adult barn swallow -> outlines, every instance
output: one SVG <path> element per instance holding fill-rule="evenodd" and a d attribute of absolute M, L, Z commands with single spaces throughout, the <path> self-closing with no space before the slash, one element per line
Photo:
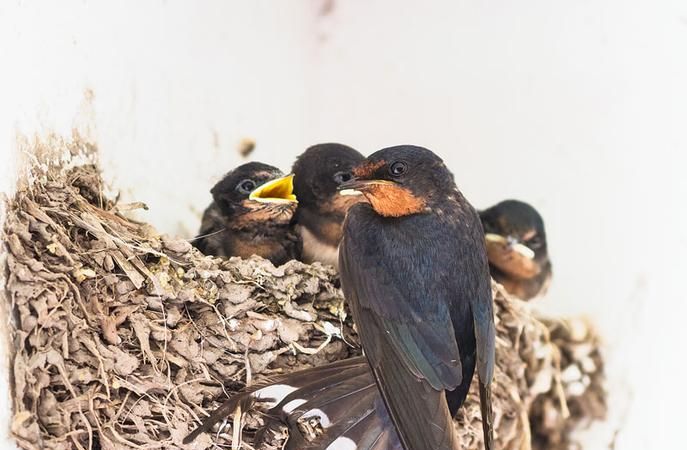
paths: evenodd
<path fill-rule="evenodd" d="M 339 196 L 337 189 L 342 183 L 350 180 L 352 167 L 364 159 L 363 155 L 348 146 L 335 143 L 326 143 L 312 146 L 299 156 L 292 168 L 292 172 L 295 176 L 294 183 L 294 191 L 299 201 L 294 220 L 296 229 L 300 235 L 303 243 L 302 260 L 307 263 L 318 261 L 338 267 L 338 248 L 342 233 L 342 226 L 346 213 L 351 206 L 361 200 L 361 198 Z"/>
<path fill-rule="evenodd" d="M 495 355 L 495 332 L 490 278 L 484 237 L 479 215 L 458 190 L 451 173 L 440 158 L 425 148 L 413 146 L 397 146 L 377 151 L 353 169 L 354 178 L 341 186 L 344 193 L 352 190 L 365 196 L 368 202 L 354 205 L 346 217 L 340 249 L 339 264 L 343 292 L 352 312 L 369 365 L 402 445 L 406 450 L 457 449 L 459 445 L 452 424 L 452 416 L 465 399 L 476 366 L 478 374 L 486 449 L 492 449 L 491 385 Z"/>
<path fill-rule="evenodd" d="M 480 215 L 484 229 L 491 274 L 496 281 L 503 285 L 508 292 L 524 300 L 528 300 L 545 292 L 552 275 L 551 263 L 548 256 L 546 236 L 542 217 L 532 205 L 516 200 L 506 200 L 481 212 Z"/>
<path fill-rule="evenodd" d="M 291 223 L 297 204 L 296 197 L 293 192 L 293 175 L 286 176 L 277 168 L 257 162 L 251 162 L 240 166 L 229 172 L 211 190 L 213 201 L 204 212 L 199 234 L 193 243 L 204 254 L 226 257 L 235 256 L 246 258 L 255 254 L 270 260 L 274 265 L 280 265 L 292 259 L 298 259 L 300 252 L 300 239 L 291 227 Z"/>
<path fill-rule="evenodd" d="M 286 445 L 287 450 L 340 448 L 364 450 L 382 450 L 400 449 L 400 442 L 379 394 L 365 357 L 355 357 L 340 363 L 285 374 L 269 383 L 253 386 L 234 396 L 223 406 L 224 417 L 220 411 L 217 421 L 226 419 L 238 404 L 255 403 L 268 410 L 264 414 L 266 425 L 260 436 L 266 436 L 268 430 L 277 429 L 282 425 L 289 426 L 289 439 Z M 506 200 L 479 213 L 484 229 L 491 275 L 512 294 L 527 300 L 532 293 L 540 292 L 551 277 L 551 264 L 548 256 L 544 223 L 538 212 L 528 204 L 517 200 Z M 315 440 L 308 441 L 296 424 L 301 420 L 308 420 L 314 417 L 320 418 L 322 431 Z M 517 265 L 527 267 L 535 262 L 542 270 L 529 271 L 536 274 L 533 278 L 508 276 L 504 270 L 514 273 L 528 273 L 524 268 L 517 269 Z"/>
<path fill-rule="evenodd" d="M 374 292 L 381 301 L 370 308 L 358 306 L 354 312 L 365 350 L 370 362 L 364 356 L 284 375 L 268 383 L 252 387 L 230 398 L 187 438 L 186 443 L 229 416 L 239 404 L 244 412 L 251 404 L 260 403 L 268 408 L 265 414 L 266 426 L 258 436 L 285 423 L 290 430 L 286 449 L 331 449 L 384 450 L 449 448 L 455 444 L 450 420 L 465 400 L 476 364 L 478 370 L 486 447 L 493 448 L 491 424 L 490 386 L 494 362 L 494 332 L 491 293 L 481 226 L 475 212 L 456 189 L 452 176 L 437 157 L 427 150 L 415 147 L 401 147 L 376 153 L 357 170 L 358 179 L 349 181 L 369 198 L 371 206 L 356 206 L 351 214 L 362 214 L 364 228 L 350 232 L 354 243 L 343 245 L 347 250 L 369 242 L 369 247 L 361 253 L 356 272 L 362 272 L 354 296 L 366 299 Z M 297 426 L 298 420 L 318 418 L 323 432 L 314 440 L 309 442 Z M 395 425 L 404 426 L 408 421 L 420 444 L 415 441 L 401 443 Z M 406 415 L 392 421 L 385 403 L 391 395 L 393 404 L 407 409 Z M 377 336 L 369 330 L 369 321 L 376 331 L 382 323 L 390 332 Z M 351 276 L 347 271 L 346 298 L 351 302 Z M 394 399 L 394 387 L 404 384 L 401 399 Z M 376 385 L 387 382 L 384 402 Z M 360 321 L 360 312 L 371 317 Z M 374 192 L 378 185 L 387 190 Z M 341 264 L 342 274 L 349 266 Z M 438 390 L 429 383 L 437 381 Z M 373 347 L 367 346 L 371 335 Z"/>

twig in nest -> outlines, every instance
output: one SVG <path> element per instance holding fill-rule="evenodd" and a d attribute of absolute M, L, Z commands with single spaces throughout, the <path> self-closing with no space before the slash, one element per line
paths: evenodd
<path fill-rule="evenodd" d="M 232 450 L 238 450 L 241 444 L 241 440 L 242 422 L 241 424 L 242 413 L 240 403 L 234 413 L 233 419 L 233 423 L 232 428 L 233 426 L 232 443 Z"/>

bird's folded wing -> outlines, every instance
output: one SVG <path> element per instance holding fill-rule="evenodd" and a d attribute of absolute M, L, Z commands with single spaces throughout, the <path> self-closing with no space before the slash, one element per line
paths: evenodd
<path fill-rule="evenodd" d="M 481 298 L 474 299 L 471 304 L 476 339 L 477 369 L 479 379 L 480 401 L 484 437 L 485 449 L 490 450 L 494 448 L 492 400 L 491 395 L 491 383 L 493 376 L 495 360 L 495 327 L 493 315 L 493 304 L 491 295 L 485 295 Z"/>
<path fill-rule="evenodd" d="M 456 446 L 452 425 L 443 390 L 456 388 L 463 379 L 459 352 L 448 308 L 448 299 L 433 297 L 434 293 L 424 291 L 427 285 L 422 274 L 404 267 L 402 261 L 393 259 L 385 265 L 378 264 L 378 257 L 348 243 L 341 246 L 342 282 L 346 298 L 351 306 L 365 352 L 387 407 L 401 439 L 408 449 L 452 449 Z M 402 290 L 397 286 L 405 286 L 413 290 Z"/>
<path fill-rule="evenodd" d="M 477 364 L 477 371 L 480 378 L 484 383 L 489 383 L 493 377 L 495 354 L 495 327 L 493 313 L 493 304 L 491 295 L 485 295 L 484 298 L 473 299 L 471 303 L 471 309 L 473 318 L 476 342 Z"/>

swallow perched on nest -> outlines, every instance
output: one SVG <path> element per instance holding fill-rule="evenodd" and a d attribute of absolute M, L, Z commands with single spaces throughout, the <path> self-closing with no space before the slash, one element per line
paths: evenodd
<path fill-rule="evenodd" d="M 246 258 L 252 255 L 258 255 L 270 260 L 274 265 L 280 265 L 290 260 L 300 258 L 300 239 L 292 228 L 291 223 L 297 204 L 296 197 L 293 192 L 293 175 L 286 176 L 277 168 L 257 162 L 251 162 L 240 166 L 229 172 L 211 190 L 213 201 L 204 212 L 198 237 L 192 242 L 203 254 L 227 257 L 236 256 Z"/>
<path fill-rule="evenodd" d="M 318 367 L 285 374 L 273 379 L 269 382 L 254 385 L 233 396 L 213 414 L 214 420 L 207 419 L 209 424 L 224 420 L 240 405 L 244 412 L 259 404 L 267 405 L 265 413 L 265 425 L 256 436 L 255 445 L 260 449 L 261 439 L 267 438 L 270 432 L 279 432 L 280 426 L 289 426 L 289 439 L 285 448 L 291 450 L 342 448 L 362 450 L 402 450 L 401 445 L 365 357 L 361 356 Z M 480 213 L 486 235 L 496 232 L 514 245 L 516 236 L 519 242 L 524 241 L 535 254 L 534 259 L 550 274 L 545 278 L 550 278 L 551 266 L 548 259 L 543 222 L 537 211 L 528 204 L 514 200 L 508 200 Z M 500 272 L 496 265 L 502 252 L 494 252 L 494 242 L 502 242 L 499 238 L 486 237 L 489 257 L 490 271 L 493 277 L 499 277 Z M 321 422 L 321 431 L 314 440 L 303 433 L 296 424 L 318 418 Z M 515 286 L 531 286 L 532 282 L 525 280 L 505 287 L 514 295 L 519 295 Z M 519 250 L 527 257 L 528 251 Z"/>
<path fill-rule="evenodd" d="M 255 385 L 234 396 L 217 411 L 216 421 L 225 420 L 240 404 L 245 411 L 260 403 L 267 405 L 265 426 L 258 435 L 255 444 L 259 449 L 261 441 L 272 431 L 277 432 L 282 425 L 290 427 L 286 450 L 313 449 L 402 450 L 401 445 L 385 405 L 382 400 L 366 358 L 361 356 L 323 366 L 282 375 L 268 383 Z M 551 264 L 548 257 L 545 231 L 542 218 L 535 209 L 526 203 L 515 200 L 506 200 L 480 213 L 484 229 L 491 275 L 513 294 L 527 300 L 534 293 L 540 292 L 551 277 Z M 320 419 L 321 430 L 314 440 L 303 433 L 297 423 Z M 532 264 L 536 264 L 541 270 L 530 271 L 535 277 L 507 276 L 507 271 L 521 275 Z M 458 408 L 449 405 L 450 412 Z M 460 395 L 455 402 L 460 403 Z"/>
<path fill-rule="evenodd" d="M 408 450 L 458 449 L 457 437 L 453 431 L 452 417 L 467 395 L 475 367 L 478 373 L 486 448 L 492 448 L 493 436 L 491 425 L 491 380 L 493 375 L 495 334 L 491 286 L 483 231 L 478 214 L 457 189 L 452 175 L 438 156 L 423 147 L 399 146 L 377 151 L 353 170 L 354 178 L 341 186 L 363 194 L 370 204 L 362 203 L 351 208 L 346 218 L 340 250 L 340 269 L 342 286 L 346 300 L 351 308 L 368 362 L 403 447 Z"/>
<path fill-rule="evenodd" d="M 338 248 L 342 233 L 342 226 L 346 213 L 351 206 L 363 199 L 359 198 L 339 196 L 337 189 L 343 183 L 350 180 L 352 167 L 364 159 L 363 155 L 348 146 L 334 143 L 328 143 L 312 146 L 299 156 L 291 169 L 294 176 L 294 192 L 299 202 L 294 219 L 295 227 L 302 240 L 302 260 L 307 263 L 318 261 L 338 267 Z"/>
<path fill-rule="evenodd" d="M 548 256 L 546 236 L 542 217 L 532 205 L 516 200 L 506 200 L 481 212 L 480 215 L 484 229 L 491 274 L 496 281 L 503 285 L 508 292 L 524 300 L 529 300 L 544 293 L 549 284 L 552 274 L 551 263 Z"/>
<path fill-rule="evenodd" d="M 490 382 L 493 374 L 495 333 L 491 290 L 483 231 L 478 215 L 457 189 L 452 175 L 438 157 L 424 147 L 402 146 L 380 150 L 353 169 L 354 177 L 340 186 L 345 194 L 363 194 L 368 202 L 353 206 L 345 222 L 340 258 L 342 286 L 354 316 L 366 356 L 286 375 L 270 383 L 256 386 L 228 401 L 187 438 L 187 442 L 227 416 L 240 404 L 244 410 L 256 401 L 270 404 L 265 431 L 281 420 L 290 427 L 289 449 L 439 449 L 454 449 L 458 446 L 451 419 L 465 400 L 476 367 L 478 373 L 486 448 L 493 448 Z M 318 417 L 324 433 L 313 441 L 307 442 L 296 426 L 297 420 Z"/>

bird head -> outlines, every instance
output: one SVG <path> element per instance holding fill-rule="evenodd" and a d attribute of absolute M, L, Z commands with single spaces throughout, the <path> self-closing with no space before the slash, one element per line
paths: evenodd
<path fill-rule="evenodd" d="M 352 148 L 342 144 L 332 143 L 325 143 L 312 146 L 299 156 L 291 169 L 295 176 L 294 185 L 294 191 L 299 200 L 299 207 L 315 209 L 320 214 L 336 213 L 343 216 L 353 203 L 357 203 L 359 199 L 345 198 L 337 195 L 337 191 L 340 185 L 352 179 L 352 168 L 364 159 L 363 155 Z"/>
<path fill-rule="evenodd" d="M 546 237 L 543 220 L 535 208 L 526 203 L 516 200 L 506 200 L 484 211 L 480 214 L 484 230 L 489 260 L 491 264 L 510 276 L 520 279 L 530 279 L 540 274 L 548 258 Z"/>
<path fill-rule="evenodd" d="M 431 211 L 446 201 L 459 195 L 452 175 L 443 162 L 436 154 L 422 147 L 405 145 L 383 149 L 371 155 L 353 169 L 353 178 L 339 187 L 342 195 L 363 195 L 378 214 L 387 217 L 399 217 Z"/>
<path fill-rule="evenodd" d="M 230 172 L 211 189 L 214 201 L 218 205 L 224 216 L 242 226 L 254 222 L 265 222 L 281 224 L 290 222 L 297 204 L 297 199 L 293 191 L 293 175 L 284 176 L 279 169 L 262 163 L 252 162 L 240 166 Z"/>

